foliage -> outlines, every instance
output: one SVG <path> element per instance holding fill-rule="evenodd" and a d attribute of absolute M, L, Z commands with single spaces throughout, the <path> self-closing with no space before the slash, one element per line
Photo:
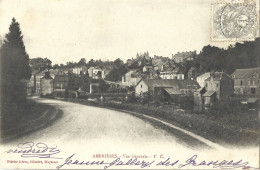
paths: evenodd
<path fill-rule="evenodd" d="M 99 82 L 99 92 L 103 93 L 107 92 L 107 91 L 109 87 L 109 85 L 102 79 L 100 79 Z"/>
<path fill-rule="evenodd" d="M 242 68 L 250 68 L 257 67 L 259 66 L 260 50 L 260 38 L 255 39 L 257 40 L 251 42 L 237 43 L 233 46 L 228 47 L 227 49 L 223 49 L 209 45 L 204 47 L 203 48 L 200 54 L 199 54 L 194 62 L 195 67 L 199 67 L 202 72 L 207 72 L 212 70 L 219 71 L 224 71 L 228 73 L 229 74 L 234 73 L 235 69 Z"/>
<path fill-rule="evenodd" d="M 41 69 L 42 70 L 51 68 L 52 64 L 52 63 L 49 59 L 45 58 L 44 59 L 39 57 L 37 58 L 30 59 L 29 63 L 32 69 L 33 70 L 37 70 Z"/>
<path fill-rule="evenodd" d="M 78 61 L 77 66 L 86 66 L 87 64 L 86 63 L 86 59 L 85 58 L 81 58 L 79 62 Z"/>
<path fill-rule="evenodd" d="M 107 80 L 116 82 L 117 81 L 121 81 L 123 74 L 124 76 L 127 72 L 128 71 L 124 63 L 121 59 L 116 59 L 114 62 L 114 66 L 113 68 L 106 77 L 105 79 Z"/>
<path fill-rule="evenodd" d="M 26 102 L 26 84 L 21 81 L 31 77 L 31 69 L 29 65 L 29 57 L 26 52 L 25 47 L 23 42 L 23 38 L 19 23 L 13 18 L 11 24 L 9 28 L 9 32 L 6 36 L 4 43 L 1 48 L 1 78 L 1 106 L 3 122 L 7 124 L 13 121 L 17 121 L 23 115 L 19 114 L 21 109 L 22 111 L 25 106 Z"/>
<path fill-rule="evenodd" d="M 75 78 L 75 83 L 74 90 L 78 90 L 80 87 L 83 91 L 88 92 L 89 92 L 90 88 L 90 82 L 93 80 L 87 75 L 89 74 L 82 74 L 84 75 L 80 75 L 80 76 Z"/>
<path fill-rule="evenodd" d="M 216 102 L 206 111 L 207 113 L 212 115 L 216 117 L 219 117 L 224 116 L 229 114 L 233 114 L 235 115 L 243 112 L 244 110 L 243 106 L 239 100 L 235 100 L 231 98 L 227 98 L 227 99 L 220 101 Z"/>

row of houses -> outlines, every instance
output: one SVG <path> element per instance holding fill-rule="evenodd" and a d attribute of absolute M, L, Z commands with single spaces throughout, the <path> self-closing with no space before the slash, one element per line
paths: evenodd
<path fill-rule="evenodd" d="M 217 100 L 222 100 L 231 96 L 234 94 L 237 95 L 247 96 L 253 100 L 260 95 L 259 84 L 259 68 L 237 69 L 233 74 L 229 75 L 224 72 L 208 72 L 189 79 L 178 78 L 178 70 L 175 70 L 176 74 L 175 77 L 167 77 L 153 69 L 155 68 L 145 66 L 142 72 L 135 70 L 131 70 L 122 77 L 122 81 L 117 82 L 107 81 L 106 82 L 109 86 L 109 92 L 126 92 L 130 89 L 134 89 L 136 97 L 148 93 L 151 95 L 151 99 L 155 100 L 159 98 L 158 95 L 163 95 L 170 100 L 174 101 L 184 96 L 194 99 L 196 104 L 201 105 L 209 106 Z M 29 83 L 29 87 L 30 93 L 41 94 L 46 94 L 51 93 L 54 91 L 63 91 L 68 88 L 70 81 L 69 72 L 65 70 L 55 70 L 51 69 L 33 73 Z M 104 78 L 103 73 L 105 76 L 105 71 L 103 70 L 92 68 L 88 69 L 82 68 L 81 70 L 77 69 L 77 74 L 79 70 L 81 74 L 87 71 L 91 78 Z"/>
<path fill-rule="evenodd" d="M 52 91 L 63 91 L 68 88 L 69 85 L 74 83 L 74 79 L 73 79 L 69 76 L 73 75 L 78 76 L 80 75 L 87 74 L 93 79 L 104 79 L 106 76 L 110 71 L 110 69 L 102 69 L 98 67 L 90 67 L 88 70 L 86 66 L 80 66 L 78 67 L 66 69 L 62 68 L 63 69 L 51 69 L 39 70 L 33 71 L 30 80 L 26 82 L 27 84 L 27 94 L 31 95 L 32 94 L 38 95 L 43 94 L 45 93 L 45 87 L 48 88 L 52 88 Z M 47 86 L 46 82 L 48 82 L 52 84 L 51 86 Z"/>
<path fill-rule="evenodd" d="M 224 72 L 208 72 L 201 75 L 197 77 L 194 80 L 190 79 L 144 79 L 140 78 L 139 82 L 135 86 L 135 93 L 137 97 L 145 93 L 151 94 L 153 99 L 157 99 L 158 91 L 162 92 L 173 99 L 176 99 L 176 97 L 187 96 L 193 96 L 195 103 L 199 105 L 210 106 L 217 100 L 222 100 L 230 97 L 234 95 L 234 94 L 238 96 L 241 95 L 246 96 L 249 98 L 248 100 L 256 102 L 258 99 L 256 98 L 260 95 L 259 84 L 259 76 L 260 66 L 259 68 L 237 69 L 233 74 L 229 75 Z"/>

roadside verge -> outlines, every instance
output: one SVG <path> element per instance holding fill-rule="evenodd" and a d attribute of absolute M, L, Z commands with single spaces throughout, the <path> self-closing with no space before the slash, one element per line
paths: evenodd
<path fill-rule="evenodd" d="M 51 124 L 57 120 L 62 117 L 63 113 L 60 109 L 57 109 L 53 107 L 49 107 L 41 116 L 24 124 L 14 128 L 10 129 L 2 130 L 1 135 L 2 135 L 1 139 L 1 143 L 6 143 L 12 140 L 20 137 L 33 132 L 44 128 L 50 126 Z"/>
<path fill-rule="evenodd" d="M 188 114 L 188 113 L 170 110 L 164 110 L 156 107 L 156 109 L 139 105 L 121 103 L 97 102 L 93 101 L 89 101 L 82 99 L 72 99 L 61 99 L 64 101 L 74 102 L 86 105 L 93 106 L 115 110 L 120 111 L 131 113 L 139 114 L 139 117 L 148 118 L 155 120 L 155 118 L 157 122 L 162 121 L 159 123 L 166 125 L 166 124 L 183 129 L 195 135 L 200 136 L 212 142 L 210 145 L 218 144 L 222 146 L 236 145 L 237 146 L 258 146 L 259 137 L 258 132 L 252 131 L 248 129 L 244 129 L 219 122 L 214 121 L 201 117 L 203 116 L 192 114 Z"/>

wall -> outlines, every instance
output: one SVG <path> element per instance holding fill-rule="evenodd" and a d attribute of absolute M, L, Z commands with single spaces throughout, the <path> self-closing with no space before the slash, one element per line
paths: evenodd
<path fill-rule="evenodd" d="M 148 87 L 142 80 L 135 88 L 135 95 L 138 96 L 142 93 L 148 92 Z"/>
<path fill-rule="evenodd" d="M 41 79 L 40 88 L 41 86 L 40 91 L 40 93 L 44 95 L 49 94 L 51 94 L 53 91 L 53 79 Z"/>

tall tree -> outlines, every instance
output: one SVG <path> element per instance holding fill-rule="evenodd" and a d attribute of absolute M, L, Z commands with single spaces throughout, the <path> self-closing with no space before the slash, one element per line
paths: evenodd
<path fill-rule="evenodd" d="M 31 69 L 29 65 L 29 57 L 25 49 L 23 41 L 23 37 L 21 32 L 19 23 L 13 18 L 11 24 L 9 28 L 9 32 L 6 37 L 0 51 L 1 63 L 0 61 L 1 67 L 0 65 L 1 73 L 1 103 L 2 123 L 3 127 L 5 125 L 14 124 L 11 122 L 15 122 L 20 119 L 22 115 L 22 111 L 25 107 L 26 95 L 26 88 L 24 84 L 21 80 L 25 79 L 29 79 L 31 76 Z"/>
<path fill-rule="evenodd" d="M 29 65 L 29 57 L 25 49 L 25 47 L 23 41 L 23 36 L 21 32 L 19 23 L 13 18 L 11 24 L 9 28 L 9 32 L 10 33 L 6 34 L 6 38 L 2 47 L 1 52 L 3 66 L 3 70 L 7 75 L 16 77 L 18 80 L 25 79 L 29 79 L 31 75 L 31 69 Z"/>

